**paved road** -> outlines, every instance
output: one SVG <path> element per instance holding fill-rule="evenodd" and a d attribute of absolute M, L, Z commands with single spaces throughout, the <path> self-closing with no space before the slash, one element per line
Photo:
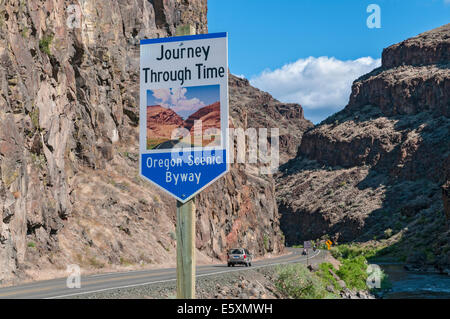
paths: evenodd
<path fill-rule="evenodd" d="M 68 289 L 66 285 L 66 278 L 35 282 L 27 284 L 12 287 L 0 288 L 0 299 L 26 299 L 59 298 L 96 292 L 105 291 L 121 288 L 133 287 L 171 281 L 176 281 L 176 273 L 175 268 L 167 268 L 165 269 L 158 269 L 100 274 L 96 275 L 82 276 L 81 281 L 81 288 Z M 284 256 L 254 261 L 251 268 L 239 267 L 228 267 L 225 265 L 206 265 L 197 267 L 197 277 L 205 276 L 233 271 L 239 271 L 247 269 L 253 269 L 273 265 L 297 262 L 307 263 L 307 256 L 301 255 L 301 249 L 289 249 L 290 253 Z M 324 253 L 319 250 L 315 252 L 310 251 L 309 260 L 312 262 L 316 260 Z"/>

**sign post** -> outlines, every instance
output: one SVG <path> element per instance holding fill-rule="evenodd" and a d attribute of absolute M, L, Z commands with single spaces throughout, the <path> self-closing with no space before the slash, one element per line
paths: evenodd
<path fill-rule="evenodd" d="M 177 200 L 177 220 L 176 229 L 177 251 L 177 299 L 195 299 L 195 283 L 196 270 L 195 247 L 195 236 L 196 232 L 195 227 L 195 197 L 184 203 Z M 190 25 L 185 25 L 177 28 L 176 32 L 178 36 L 191 35 L 195 34 L 195 28 Z"/>
<path fill-rule="evenodd" d="M 309 250 L 311 247 L 311 242 L 309 241 L 304 241 L 304 248 L 306 249 L 307 261 L 307 266 L 309 266 Z"/>
<path fill-rule="evenodd" d="M 140 65 L 140 175 L 177 199 L 177 217 L 176 230 L 177 252 L 177 298 L 190 299 L 195 297 L 195 195 L 225 174 L 228 170 L 228 78 L 227 33 L 201 34 L 195 36 L 195 29 L 188 24 L 177 28 L 177 37 L 141 40 Z"/>
<path fill-rule="evenodd" d="M 177 220 L 176 229 L 177 251 L 177 298 L 182 299 L 195 299 L 195 274 L 196 270 L 195 247 L 195 200 L 192 199 L 184 203 L 177 201 Z"/>

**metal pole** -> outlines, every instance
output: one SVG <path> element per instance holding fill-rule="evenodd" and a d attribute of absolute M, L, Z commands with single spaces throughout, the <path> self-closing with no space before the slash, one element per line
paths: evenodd
<path fill-rule="evenodd" d="M 184 203 L 177 201 L 177 222 L 176 229 L 177 251 L 177 299 L 195 299 L 195 273 L 196 269 L 195 250 L 195 203 L 194 198 Z M 178 27 L 177 26 L 176 35 L 178 36 L 195 34 L 195 28 L 190 25 L 183 25 Z"/>
<path fill-rule="evenodd" d="M 307 266 L 309 266 L 309 249 L 308 248 L 306 249 L 307 255 Z"/>

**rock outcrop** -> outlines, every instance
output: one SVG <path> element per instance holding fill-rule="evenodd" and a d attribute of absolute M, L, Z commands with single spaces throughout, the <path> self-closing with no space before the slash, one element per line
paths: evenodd
<path fill-rule="evenodd" d="M 243 126 L 234 125 L 235 127 L 254 128 L 279 128 L 280 163 L 284 163 L 296 155 L 298 146 L 301 142 L 302 138 L 304 132 L 313 127 L 312 123 L 304 118 L 304 113 L 301 105 L 290 103 L 281 103 L 273 98 L 270 94 L 256 89 L 249 84 L 248 80 L 233 76 L 230 79 L 230 90 L 229 94 L 230 104 L 230 114 L 234 122 L 241 124 Z"/>
<path fill-rule="evenodd" d="M 353 85 L 349 103 L 343 110 L 328 118 L 313 129 L 304 134 L 296 158 L 284 166 L 278 180 L 277 196 L 282 217 L 281 224 L 288 243 L 292 244 L 328 235 L 336 241 L 366 241 L 391 237 L 394 243 L 390 250 L 405 261 L 412 251 L 424 250 L 430 264 L 439 265 L 447 263 L 446 257 L 450 248 L 450 235 L 445 223 L 440 186 L 446 182 L 446 173 L 449 169 L 450 139 L 450 23 L 442 27 L 425 33 L 392 46 L 383 51 L 382 66 L 356 80 Z"/>
<path fill-rule="evenodd" d="M 178 128 L 183 126 L 184 121 L 177 113 L 170 109 L 163 107 L 159 105 L 155 105 L 151 106 L 147 106 L 147 147 L 150 149 L 158 146 L 165 142 L 171 140 L 173 131 Z"/>
<path fill-rule="evenodd" d="M 66 0 L 20 1 L 7 0 L 0 3 L 0 216 L 0 284 L 23 278 L 47 278 L 64 274 L 67 265 L 75 263 L 86 269 L 133 267 L 140 265 L 171 263 L 175 262 L 175 201 L 138 177 L 139 94 L 139 39 L 173 36 L 178 25 L 189 24 L 195 26 L 197 34 L 207 32 L 207 0 L 153 0 L 70 1 Z M 230 173 L 197 197 L 197 235 L 198 261 L 210 260 L 211 256 L 222 257 L 227 247 L 244 244 L 257 255 L 277 253 L 283 249 L 284 243 L 279 227 L 279 217 L 275 199 L 274 180 L 271 175 L 261 175 L 257 165 L 234 164 Z M 313 125 L 305 120 L 300 106 L 280 103 L 267 94 L 249 86 L 248 81 L 230 76 L 230 105 L 233 125 L 247 127 L 282 127 L 280 150 L 284 161 L 296 154 L 291 147 L 300 141 L 303 131 Z M 78 5 L 82 14 L 79 23 L 73 20 L 73 5 Z"/>
<path fill-rule="evenodd" d="M 449 24 L 429 31 L 391 46 L 385 49 L 382 54 L 383 66 L 385 68 L 393 68 L 404 65 L 410 65 L 415 66 L 437 64 L 447 64 L 450 59 L 450 39 L 448 35 Z"/>
<path fill-rule="evenodd" d="M 131 262 L 156 262 L 150 255 L 155 254 L 168 257 L 169 229 L 173 229 L 173 220 L 165 213 L 175 207 L 167 198 L 165 205 L 154 202 L 160 197 L 155 190 L 144 185 L 136 186 L 137 148 L 128 146 L 137 144 L 139 39 L 174 35 L 176 25 L 187 23 L 195 25 L 198 32 L 206 32 L 206 1 L 83 1 L 48 0 L 44 1 L 2 1 L 0 5 L 0 161 L 1 172 L 0 191 L 0 210 L 3 217 L 0 223 L 0 283 L 37 270 L 43 276 L 53 276 L 42 269 L 63 270 L 69 262 L 98 267 Z M 143 193 L 139 200 L 129 197 L 134 186 Z M 152 226 L 166 233 L 160 238 L 151 233 Z M 145 248 L 154 246 L 153 252 Z"/>
<path fill-rule="evenodd" d="M 220 130 L 221 125 L 220 124 L 220 102 L 215 102 L 215 103 L 203 107 L 199 109 L 199 110 L 192 114 L 185 120 L 184 127 L 192 132 L 194 131 L 194 122 L 200 120 L 202 123 L 202 131 L 209 129 L 215 128 Z"/>
<path fill-rule="evenodd" d="M 183 120 L 177 113 L 170 109 L 165 108 L 159 105 L 152 106 L 147 106 L 147 128 L 151 128 L 153 124 L 174 125 L 180 126 L 183 125 Z"/>

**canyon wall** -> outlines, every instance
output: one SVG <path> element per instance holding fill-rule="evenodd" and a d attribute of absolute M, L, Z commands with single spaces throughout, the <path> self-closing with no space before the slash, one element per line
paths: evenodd
<path fill-rule="evenodd" d="M 175 263 L 175 201 L 139 177 L 138 173 L 139 105 L 139 39 L 173 36 L 178 25 L 192 24 L 198 34 L 207 32 L 207 0 L 95 0 L 73 1 L 62 0 L 26 1 L 0 0 L 0 216 L 0 284 L 27 278 L 47 278 L 64 274 L 67 264 L 77 263 L 85 269 L 103 269 L 170 264 Z M 257 165 L 234 164 L 230 173 L 197 197 L 197 243 L 199 262 L 210 261 L 212 257 L 223 258 L 227 247 L 244 244 L 257 255 L 280 252 L 285 245 L 279 227 L 279 219 L 272 176 L 261 174 Z M 234 125 L 255 125 L 254 119 L 247 119 L 247 115 L 258 114 L 262 119 L 269 115 L 274 119 L 261 121 L 261 125 L 269 124 L 279 126 L 277 119 L 289 117 L 285 122 L 295 134 L 293 138 L 283 130 L 281 151 L 284 161 L 293 156 L 290 146 L 292 138 L 299 142 L 302 132 L 312 124 L 304 120 L 300 105 L 281 104 L 267 94 L 250 87 L 247 81 L 230 76 L 230 101 Z M 81 20 L 78 25 L 71 15 L 76 11 L 69 5 L 75 5 L 81 11 Z"/>
<path fill-rule="evenodd" d="M 300 243 L 304 240 L 329 237 L 338 242 L 358 241 L 363 242 L 384 239 L 390 239 L 392 248 L 400 259 L 413 263 L 432 264 L 444 269 L 450 264 L 450 235 L 442 198 L 448 211 L 448 186 L 440 187 L 448 182 L 450 146 L 450 23 L 384 49 L 382 56 L 382 66 L 356 80 L 353 84 L 349 104 L 343 109 L 304 134 L 296 158 L 282 167 L 278 180 L 277 196 L 282 217 L 281 224 L 288 244 Z"/>

